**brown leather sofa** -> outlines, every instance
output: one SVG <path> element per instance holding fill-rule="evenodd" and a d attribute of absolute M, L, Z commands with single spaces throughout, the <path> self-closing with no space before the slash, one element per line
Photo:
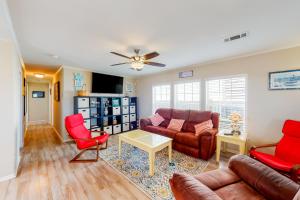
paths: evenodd
<path fill-rule="evenodd" d="M 149 118 L 141 119 L 140 124 L 141 129 L 147 131 L 169 137 L 173 139 L 173 148 L 179 151 L 197 158 L 201 158 L 206 160 L 210 158 L 214 154 L 216 147 L 216 134 L 218 133 L 219 119 L 219 114 L 208 111 L 181 110 L 175 109 L 159 109 L 155 112 L 161 115 L 165 120 L 158 126 L 153 126 Z M 194 126 L 199 123 L 211 119 L 213 123 L 213 129 L 201 134 L 200 136 L 196 136 Z M 179 132 L 168 129 L 167 128 L 171 119 L 184 119 L 185 121 L 181 131 Z"/>
<path fill-rule="evenodd" d="M 300 198 L 299 185 L 288 178 L 265 165 L 245 155 L 237 155 L 230 159 L 228 168 L 220 169 L 203 173 L 195 176 L 190 176 L 183 174 L 174 174 L 170 181 L 171 187 L 176 200 L 245 200 L 260 200 L 264 199 L 275 200 L 299 200 Z"/>

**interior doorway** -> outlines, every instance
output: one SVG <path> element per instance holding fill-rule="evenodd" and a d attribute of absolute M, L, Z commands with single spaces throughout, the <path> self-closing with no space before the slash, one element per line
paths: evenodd
<path fill-rule="evenodd" d="M 49 83 L 37 82 L 28 82 L 28 120 L 29 124 L 43 124 L 50 123 L 50 98 L 50 94 Z"/>

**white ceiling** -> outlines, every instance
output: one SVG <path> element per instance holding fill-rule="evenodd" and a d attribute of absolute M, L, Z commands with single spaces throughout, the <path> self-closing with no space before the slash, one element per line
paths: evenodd
<path fill-rule="evenodd" d="M 293 46 L 300 45 L 300 0 L 225 0 L 154 0 L 150 1 L 142 0 L 24 0 L 8 0 L 8 4 L 14 26 L 25 62 L 25 63 L 49 65 L 58 65 L 62 64 L 77 67 L 81 67 L 101 72 L 129 76 L 136 76 L 158 72 L 163 69 L 149 66 L 140 72 L 130 70 L 128 65 L 111 67 L 110 64 L 126 61 L 126 59 L 112 55 L 109 51 L 114 51 L 129 55 L 133 54 L 133 48 L 140 48 L 143 53 L 158 51 L 161 55 L 151 61 L 161 62 L 167 65 L 166 69 L 186 66 L 192 64 L 214 61 L 214 60 Z M 223 39 L 228 36 L 239 33 L 244 31 L 249 31 L 249 38 L 224 44 Z M 50 54 L 59 55 L 59 59 L 51 58 Z"/>

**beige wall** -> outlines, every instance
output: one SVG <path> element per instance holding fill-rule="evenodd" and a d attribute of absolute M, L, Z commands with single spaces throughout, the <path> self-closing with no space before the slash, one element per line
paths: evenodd
<path fill-rule="evenodd" d="M 139 98 L 139 105 L 140 117 L 148 116 L 152 114 L 152 85 L 164 83 L 172 83 L 178 81 L 185 81 L 190 79 L 178 79 L 178 72 L 192 69 L 194 72 L 194 77 L 191 79 L 201 79 L 201 92 L 202 109 L 205 109 L 205 79 L 209 78 L 242 74 L 248 74 L 248 92 L 247 105 L 248 111 L 247 116 L 249 144 L 254 144 L 268 143 L 276 141 L 281 137 L 281 131 L 282 125 L 285 119 L 293 119 L 300 120 L 300 109 L 299 105 L 300 99 L 300 90 L 272 91 L 268 90 L 268 73 L 274 71 L 296 69 L 300 69 L 300 47 L 288 49 L 242 58 L 212 64 L 200 65 L 195 65 L 154 75 L 143 77 L 137 79 L 137 95 Z"/>
<path fill-rule="evenodd" d="M 59 135 L 60 139 L 63 140 L 63 136 L 62 135 L 64 127 L 64 124 L 62 116 L 62 108 L 63 110 L 62 104 L 63 78 L 63 70 L 62 68 L 54 75 L 52 85 L 52 94 L 53 110 L 52 114 L 53 118 L 52 120 L 54 128 Z M 56 101 L 54 98 L 54 84 L 59 81 L 60 83 L 60 101 Z"/>
<path fill-rule="evenodd" d="M 17 160 L 17 139 L 18 129 L 20 126 L 18 119 L 19 116 L 18 103 L 20 103 L 18 99 L 18 79 L 18 70 L 20 69 L 20 65 L 18 57 L 12 41 L 0 40 L 0 63 L 1 69 L 0 78 L 1 84 L 0 82 L 1 99 L 0 108 L 1 112 L 0 119 L 0 125 L 1 129 L 0 134 L 0 148 L 1 146 L 0 155 L 1 159 L 0 164 L 0 180 L 4 180 L 10 178 L 14 176 L 18 165 Z"/>
<path fill-rule="evenodd" d="M 29 90 L 28 97 L 28 107 L 29 123 L 49 123 L 49 84 L 47 83 L 41 83 L 29 82 L 28 85 L 28 92 Z M 45 93 L 45 98 L 32 98 L 32 92 L 34 91 L 44 91 Z"/>

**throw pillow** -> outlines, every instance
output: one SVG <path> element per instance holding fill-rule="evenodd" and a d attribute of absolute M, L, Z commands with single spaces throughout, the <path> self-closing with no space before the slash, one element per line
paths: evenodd
<path fill-rule="evenodd" d="M 150 120 L 153 126 L 159 126 L 164 120 L 164 118 L 157 113 L 152 117 L 151 116 Z"/>
<path fill-rule="evenodd" d="M 170 129 L 176 131 L 181 131 L 183 125 L 185 121 L 186 120 L 176 119 L 171 119 L 171 120 L 167 128 L 168 129 Z"/>
<path fill-rule="evenodd" d="M 213 125 L 212 120 L 208 120 L 206 121 L 205 121 L 201 123 L 194 125 L 195 131 L 196 136 L 201 135 L 199 134 L 203 133 L 208 130 L 213 128 Z"/>

